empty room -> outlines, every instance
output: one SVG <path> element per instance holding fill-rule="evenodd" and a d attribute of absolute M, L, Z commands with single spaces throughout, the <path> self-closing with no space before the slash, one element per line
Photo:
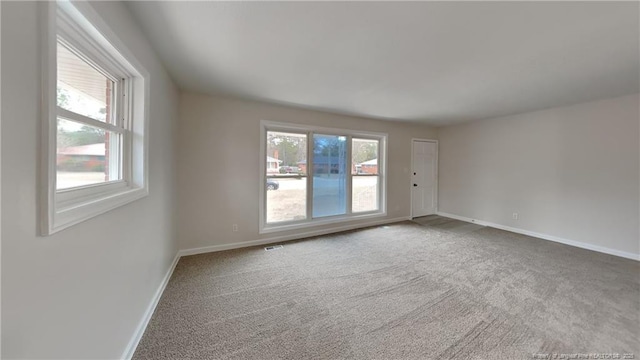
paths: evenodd
<path fill-rule="evenodd" d="M 0 1 L 0 262 L 0 358 L 9 359 L 640 359 L 640 1 L 382 2 L 109 1 Z"/>

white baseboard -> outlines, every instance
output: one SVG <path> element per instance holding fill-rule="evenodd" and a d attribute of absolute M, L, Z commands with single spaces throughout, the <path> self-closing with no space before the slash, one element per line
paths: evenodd
<path fill-rule="evenodd" d="M 295 234 L 283 236 L 277 236 L 264 239 L 196 248 L 180 250 L 176 255 L 170 267 L 153 297 L 131 339 L 121 357 L 122 359 L 129 360 L 132 358 L 160 299 L 171 277 L 180 258 L 184 256 L 213 252 L 235 249 L 292 240 L 350 230 L 372 226 L 387 224 L 409 220 L 409 217 L 398 217 L 400 218 L 385 219 L 356 224 L 337 227 L 306 232 L 300 232 Z"/>
<path fill-rule="evenodd" d="M 268 244 L 293 240 L 339 232 L 380 225 L 409 220 L 411 219 L 408 217 L 397 217 L 399 218 L 388 219 L 384 219 L 373 221 L 336 227 L 305 232 L 299 232 L 289 235 L 277 236 L 256 240 L 210 246 L 180 250 L 178 253 L 181 256 L 186 256 L 235 249 Z"/>
<path fill-rule="evenodd" d="M 179 260 L 182 256 L 186 256 L 262 245 L 293 240 L 368 227 L 410 220 L 410 217 L 400 217 L 391 219 L 385 219 L 363 223 L 342 226 L 329 229 L 323 229 L 282 236 L 276 236 L 263 239 L 188 249 L 179 250 L 170 267 L 153 297 L 121 358 L 127 360 L 131 359 L 145 331 L 147 326 Z M 437 215 L 477 224 L 513 232 L 555 242 L 625 258 L 640 261 L 640 255 L 576 241 L 561 238 L 554 236 L 511 227 L 443 212 L 437 212 Z"/>
<path fill-rule="evenodd" d="M 400 217 L 391 219 L 385 219 L 356 224 L 342 226 L 329 229 L 323 229 L 282 236 L 276 236 L 263 239 L 188 249 L 179 250 L 170 267 L 153 297 L 121 358 L 127 360 L 131 359 L 145 331 L 147 326 L 179 260 L 182 256 L 186 256 L 262 245 L 293 240 L 368 227 L 410 220 L 410 217 Z M 542 234 L 530 231 L 447 213 L 437 211 L 437 215 L 504 230 L 581 248 L 639 261 L 640 255 L 576 241 L 565 239 L 550 235 Z"/>
<path fill-rule="evenodd" d="M 136 349 L 145 331 L 150 320 L 161 297 L 171 277 L 180 257 L 179 253 L 177 253 L 171 265 L 155 293 L 140 322 L 126 348 L 121 358 L 126 360 L 130 360 L 133 356 Z"/>
<path fill-rule="evenodd" d="M 640 254 L 636 254 L 622 251 L 600 246 L 582 242 L 566 239 L 551 235 L 538 233 L 535 232 L 494 223 L 443 212 L 437 212 L 438 215 L 463 221 L 499 229 L 521 234 L 559 243 L 585 249 L 634 260 L 640 261 Z"/>

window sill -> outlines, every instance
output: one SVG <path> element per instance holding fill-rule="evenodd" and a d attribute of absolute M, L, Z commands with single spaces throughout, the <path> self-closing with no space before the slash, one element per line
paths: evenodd
<path fill-rule="evenodd" d="M 259 231 L 259 234 L 263 234 L 310 228 L 318 226 L 336 224 L 376 218 L 381 218 L 387 216 L 386 211 L 378 211 L 374 212 L 370 212 L 346 216 L 344 215 L 318 219 L 308 220 L 301 222 L 278 224 L 271 224 L 263 226 Z"/>
<path fill-rule="evenodd" d="M 103 194 L 89 199 L 86 199 L 81 202 L 65 203 L 63 207 L 58 204 L 49 224 L 46 235 L 50 235 L 74 225 L 90 219 L 97 216 L 147 196 L 149 192 L 144 188 L 127 188 L 114 193 Z"/>

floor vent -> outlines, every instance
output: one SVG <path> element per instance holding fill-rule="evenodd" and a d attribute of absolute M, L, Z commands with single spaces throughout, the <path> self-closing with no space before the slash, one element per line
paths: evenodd
<path fill-rule="evenodd" d="M 275 245 L 271 246 L 265 247 L 265 250 L 268 251 L 272 251 L 281 249 L 284 247 L 281 245 Z"/>

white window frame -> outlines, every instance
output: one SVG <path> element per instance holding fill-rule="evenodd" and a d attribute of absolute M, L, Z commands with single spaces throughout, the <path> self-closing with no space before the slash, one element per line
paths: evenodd
<path fill-rule="evenodd" d="M 260 176 L 259 201 L 259 234 L 269 233 L 313 227 L 320 225 L 327 225 L 374 218 L 379 218 L 387 216 L 387 203 L 386 199 L 387 189 L 386 175 L 387 171 L 387 142 L 388 134 L 384 133 L 362 131 L 347 129 L 322 127 L 261 120 L 260 124 L 261 130 Z M 299 133 L 307 134 L 307 165 L 306 218 L 302 220 L 296 220 L 273 223 L 267 223 L 266 218 L 267 212 L 266 169 L 267 143 L 267 135 L 269 131 Z M 349 162 L 347 173 L 346 214 L 316 218 L 312 218 L 313 180 L 313 134 L 347 136 L 347 158 Z M 378 155 L 378 195 L 379 209 L 372 211 L 352 213 L 352 190 L 351 157 L 352 141 L 354 137 L 360 139 L 379 140 Z"/>
<path fill-rule="evenodd" d="M 148 195 L 148 148 L 149 74 L 87 1 L 53 1 L 42 4 L 42 111 L 41 154 L 41 236 L 49 235 Z M 119 164 L 119 180 L 57 190 L 56 150 L 57 144 L 57 117 L 66 118 L 75 122 L 97 127 L 120 134 L 120 143 L 117 149 L 121 160 Z M 115 124 L 104 123 L 58 107 L 56 102 L 57 86 L 57 52 L 59 38 L 93 65 L 101 68 L 114 82 L 120 99 L 116 99 Z"/>
<path fill-rule="evenodd" d="M 348 205 L 352 213 L 357 215 L 364 214 L 374 213 L 379 210 L 365 211 L 353 212 L 353 177 L 378 177 L 378 202 L 380 203 L 382 194 L 381 185 L 382 178 L 380 162 L 381 161 L 386 165 L 386 159 L 379 160 L 384 156 L 381 156 L 381 142 L 379 137 L 372 136 L 368 135 L 350 135 L 349 138 L 350 143 L 349 148 L 349 158 L 351 162 L 352 160 L 353 142 L 354 138 L 360 140 L 378 140 L 378 174 L 352 174 L 350 166 L 348 185 L 350 193 L 350 198 L 348 201 Z"/>

